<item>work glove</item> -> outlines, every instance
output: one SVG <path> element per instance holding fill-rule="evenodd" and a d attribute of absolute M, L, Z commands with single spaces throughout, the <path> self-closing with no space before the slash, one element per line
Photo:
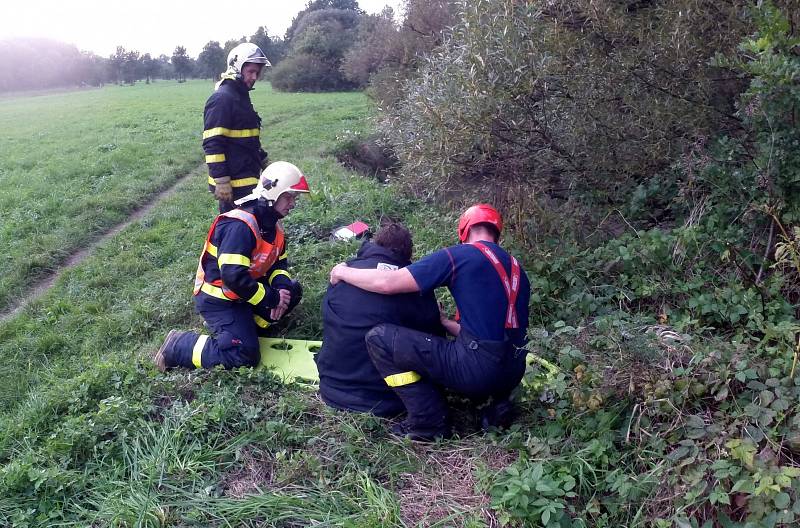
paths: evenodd
<path fill-rule="evenodd" d="M 214 195 L 219 201 L 224 202 L 232 202 L 233 198 L 232 186 L 230 182 L 231 180 L 229 176 L 224 176 L 226 177 L 214 178 L 215 186 Z"/>

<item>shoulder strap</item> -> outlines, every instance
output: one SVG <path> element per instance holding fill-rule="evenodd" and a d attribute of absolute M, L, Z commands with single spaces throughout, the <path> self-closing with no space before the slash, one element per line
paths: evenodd
<path fill-rule="evenodd" d="M 490 248 L 481 242 L 475 242 L 470 245 L 475 246 L 490 262 L 495 269 L 503 285 L 507 297 L 508 305 L 505 321 L 505 328 L 519 328 L 519 323 L 515 306 L 519 291 L 521 271 L 518 261 L 510 254 L 511 264 L 511 277 L 509 277 L 501 262 Z"/>
<path fill-rule="evenodd" d="M 261 241 L 260 229 L 254 215 L 240 209 L 234 209 L 232 210 L 218 215 L 239 220 L 248 225 L 255 237 L 257 241 Z"/>

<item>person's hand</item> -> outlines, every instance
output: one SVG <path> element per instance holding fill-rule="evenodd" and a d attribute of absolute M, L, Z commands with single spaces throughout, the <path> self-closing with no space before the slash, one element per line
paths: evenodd
<path fill-rule="evenodd" d="M 438 305 L 439 309 L 440 321 L 443 323 L 450 320 L 450 319 L 446 312 L 445 311 L 444 306 L 442 302 L 439 302 Z"/>
<path fill-rule="evenodd" d="M 284 289 L 278 289 L 279 299 L 278 305 L 270 310 L 270 318 L 275 321 L 279 320 L 286 312 L 290 303 L 291 299 L 291 291 Z"/>
<path fill-rule="evenodd" d="M 224 202 L 232 202 L 233 199 L 232 186 L 230 182 L 230 177 L 224 177 L 215 179 L 215 186 L 214 195 L 219 201 Z"/>
<path fill-rule="evenodd" d="M 343 269 L 347 268 L 347 265 L 344 263 L 340 263 L 333 267 L 330 273 L 330 284 L 335 285 L 343 280 Z"/>

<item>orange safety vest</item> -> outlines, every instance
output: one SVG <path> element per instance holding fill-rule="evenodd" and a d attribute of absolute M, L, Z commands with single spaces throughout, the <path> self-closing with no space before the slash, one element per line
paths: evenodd
<path fill-rule="evenodd" d="M 284 245 L 284 232 L 280 225 L 276 225 L 276 233 L 274 242 L 270 243 L 264 240 L 261 236 L 258 224 L 253 214 L 239 209 L 234 209 L 216 217 L 209 230 L 197 269 L 194 286 L 194 295 L 198 295 L 201 290 L 221 291 L 222 295 L 210 294 L 216 297 L 232 300 L 240 300 L 239 296 L 225 286 L 220 278 L 209 283 L 205 281 L 205 273 L 203 267 L 203 262 L 207 254 L 217 259 L 217 248 L 210 242 L 218 222 L 223 217 L 239 220 L 247 224 L 256 239 L 256 245 L 251 254 L 249 272 L 253 279 L 263 278 L 279 257 Z"/>

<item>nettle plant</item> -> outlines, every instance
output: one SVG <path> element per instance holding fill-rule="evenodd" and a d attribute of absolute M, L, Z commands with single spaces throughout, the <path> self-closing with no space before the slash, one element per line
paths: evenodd
<path fill-rule="evenodd" d="M 535 432 L 541 439 L 516 431 L 517 440 L 508 440 L 521 451 L 518 461 L 498 475 L 491 490 L 494 504 L 509 525 L 517 521 L 530 526 L 579 526 L 744 527 L 791 525 L 800 515 L 800 384 L 789 362 L 778 362 L 747 344 L 684 334 L 621 313 L 571 326 L 560 322 L 546 329 L 532 329 L 530 349 L 542 361 L 534 362 L 526 375 L 532 418 L 541 424 Z M 538 365 L 558 365 L 559 372 L 546 372 Z"/>

